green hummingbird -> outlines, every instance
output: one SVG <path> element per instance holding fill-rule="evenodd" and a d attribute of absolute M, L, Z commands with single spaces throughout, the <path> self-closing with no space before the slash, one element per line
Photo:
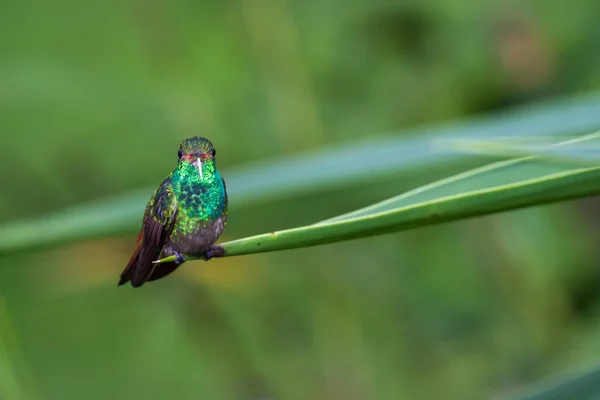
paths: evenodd
<path fill-rule="evenodd" d="M 205 138 L 196 136 L 182 141 L 178 153 L 178 165 L 157 188 L 146 206 L 141 229 L 138 235 L 136 249 L 120 277 L 119 286 L 129 282 L 134 287 L 138 287 L 149 281 L 160 279 L 171 273 L 186 261 L 185 255 L 192 255 L 208 260 L 217 254 L 213 246 L 226 226 L 228 207 L 228 198 L 225 182 L 217 170 L 215 158 L 216 152 L 211 142 Z M 153 261 L 170 256 L 176 256 L 176 262 L 153 263 Z"/>

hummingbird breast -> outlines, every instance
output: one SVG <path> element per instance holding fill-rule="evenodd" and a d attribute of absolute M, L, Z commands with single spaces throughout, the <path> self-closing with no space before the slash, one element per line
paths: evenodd
<path fill-rule="evenodd" d="M 215 243 L 223 231 L 227 220 L 227 197 L 222 179 L 217 174 L 212 181 L 206 183 L 191 181 L 183 181 L 173 187 L 178 207 L 175 225 L 165 249 L 166 254 L 170 248 L 183 254 L 203 254 Z"/>
<path fill-rule="evenodd" d="M 226 213 L 224 213 L 214 221 L 209 222 L 197 220 L 194 228 L 190 231 L 186 230 L 190 227 L 187 223 L 184 229 L 175 229 L 173 232 L 169 241 L 165 247 L 165 253 L 169 254 L 171 249 L 183 254 L 203 254 L 217 241 L 224 229 L 226 222 Z M 187 231 L 189 233 L 183 233 Z"/>

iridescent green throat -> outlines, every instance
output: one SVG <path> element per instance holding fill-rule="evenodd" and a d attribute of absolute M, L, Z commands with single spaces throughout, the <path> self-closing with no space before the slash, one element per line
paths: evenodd
<path fill-rule="evenodd" d="M 198 169 L 196 164 L 184 161 L 179 164 L 177 169 L 173 173 L 172 180 L 173 190 L 178 202 L 180 216 L 207 222 L 213 222 L 225 211 L 225 189 L 221 177 L 216 169 L 214 160 L 209 159 L 202 163 L 202 174 Z"/>

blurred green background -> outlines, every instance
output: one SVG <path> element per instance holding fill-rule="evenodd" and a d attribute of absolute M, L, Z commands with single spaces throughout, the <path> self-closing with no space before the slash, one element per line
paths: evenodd
<path fill-rule="evenodd" d="M 600 357 L 598 201 L 588 200 L 518 211 L 402 233 L 319 247 L 187 264 L 170 277 L 135 289 L 115 285 L 133 250 L 137 226 L 123 235 L 0 255 L 0 399 L 348 399 L 480 399 L 503 393 L 547 375 Z M 287 158 L 360 140 L 362 157 L 352 160 L 369 168 L 369 137 L 399 137 L 412 128 L 508 110 L 526 104 L 600 89 L 600 1 L 582 0 L 568 7 L 561 1 L 498 1 L 450 0 L 446 2 L 318 0 L 135 1 L 7 0 L 0 7 L 0 223 L 44 216 L 71 206 L 136 191 L 151 190 L 174 168 L 179 141 L 194 134 L 209 137 L 218 149 L 218 164 L 223 173 L 274 158 L 284 167 Z M 230 222 L 222 240 L 315 222 L 364 206 L 464 169 L 453 163 L 430 169 L 425 156 L 416 173 L 379 175 L 286 198 L 275 198 L 245 206 L 231 197 Z"/>

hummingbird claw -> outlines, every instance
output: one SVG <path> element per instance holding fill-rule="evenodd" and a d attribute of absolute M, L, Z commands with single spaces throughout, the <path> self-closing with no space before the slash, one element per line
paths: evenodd
<path fill-rule="evenodd" d="M 185 262 L 187 261 L 187 260 L 184 255 L 178 252 L 174 252 L 174 254 L 176 257 L 175 265 L 179 266 Z"/>
<path fill-rule="evenodd" d="M 203 256 L 203 260 L 207 261 L 215 257 L 222 257 L 224 254 L 223 248 L 220 246 L 212 246 L 207 250 Z"/>

